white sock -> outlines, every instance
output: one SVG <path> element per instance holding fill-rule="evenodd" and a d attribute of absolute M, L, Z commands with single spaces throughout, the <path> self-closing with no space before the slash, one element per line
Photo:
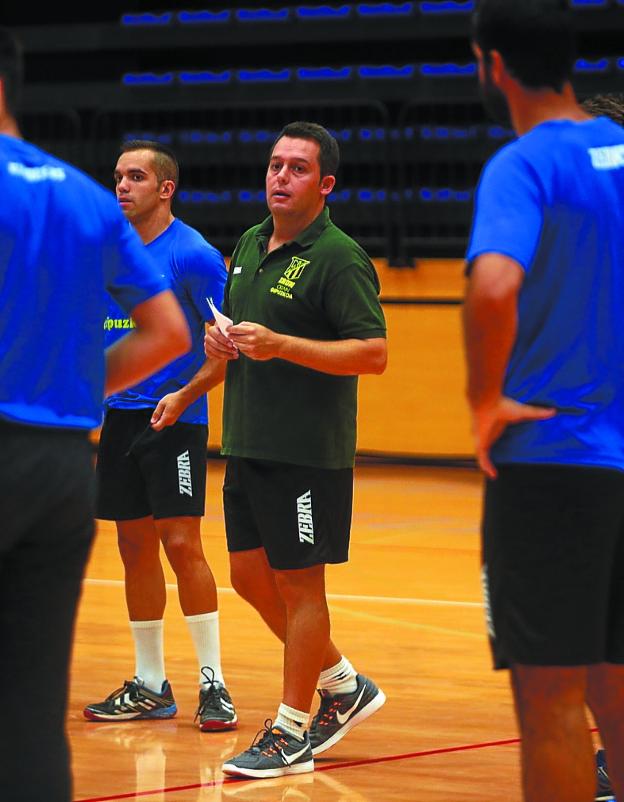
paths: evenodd
<path fill-rule="evenodd" d="M 193 641 L 199 665 L 199 679 L 200 687 L 206 680 L 206 676 L 202 675 L 202 668 L 209 667 L 214 673 L 214 680 L 219 682 L 224 683 L 221 665 L 218 611 L 196 615 L 185 616 Z M 211 676 L 210 671 L 207 676 Z"/>
<path fill-rule="evenodd" d="M 318 687 L 329 692 L 332 695 L 338 694 L 351 693 L 355 691 L 357 687 L 357 673 L 347 658 L 342 656 L 340 662 L 334 666 L 321 672 L 319 678 Z"/>
<path fill-rule="evenodd" d="M 163 636 L 163 619 L 151 621 L 129 621 L 135 645 L 135 675 L 143 680 L 144 684 L 156 693 L 160 693 L 165 679 Z"/>
<path fill-rule="evenodd" d="M 284 731 L 301 741 L 303 741 L 308 727 L 309 713 L 298 710 L 281 703 L 278 709 L 278 715 L 273 725 Z"/>

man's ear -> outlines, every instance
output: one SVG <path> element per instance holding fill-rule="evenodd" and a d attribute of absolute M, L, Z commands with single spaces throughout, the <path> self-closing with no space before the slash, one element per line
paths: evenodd
<path fill-rule="evenodd" d="M 507 74 L 507 70 L 502 56 L 499 51 L 495 50 L 490 51 L 491 65 L 491 74 L 492 80 L 496 87 L 501 88 L 501 84 L 504 80 L 504 78 Z"/>
<path fill-rule="evenodd" d="M 321 194 L 325 196 L 329 195 L 332 191 L 335 185 L 336 181 L 335 176 L 329 175 L 325 175 L 321 180 L 320 184 Z"/>
<path fill-rule="evenodd" d="M 173 197 L 176 187 L 175 183 L 171 180 L 166 179 L 161 183 L 160 194 L 161 199 L 170 199 Z"/>

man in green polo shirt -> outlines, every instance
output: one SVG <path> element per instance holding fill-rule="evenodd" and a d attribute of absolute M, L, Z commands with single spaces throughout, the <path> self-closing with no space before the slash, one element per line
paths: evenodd
<path fill-rule="evenodd" d="M 325 564 L 347 562 L 351 519 L 358 374 L 383 372 L 386 365 L 385 321 L 378 298 L 379 282 L 374 267 L 362 248 L 332 223 L 324 203 L 334 187 L 339 158 L 337 142 L 323 127 L 302 121 L 285 127 L 273 145 L 266 177 L 266 195 L 271 217 L 244 233 L 232 256 L 223 309 L 235 324 L 212 327 L 206 337 L 206 355 L 229 360 L 225 382 L 223 452 L 228 458 L 224 487 L 224 507 L 232 583 L 239 594 L 255 607 L 272 631 L 284 642 L 284 695 L 276 718 L 248 750 L 224 763 L 223 770 L 228 774 L 259 778 L 313 771 L 313 756 L 326 750 L 385 703 L 385 695 L 371 680 L 357 673 L 329 639 L 330 625 L 325 592 Z M 309 711 L 317 684 L 322 702 L 308 732 Z"/>

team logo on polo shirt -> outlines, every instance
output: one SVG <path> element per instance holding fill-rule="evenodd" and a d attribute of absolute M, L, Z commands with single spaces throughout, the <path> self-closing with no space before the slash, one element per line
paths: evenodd
<path fill-rule="evenodd" d="M 311 262 L 297 257 L 292 257 L 290 265 L 285 270 L 282 276 L 278 279 L 277 286 L 271 288 L 270 292 L 284 298 L 292 299 L 292 290 L 296 282 L 301 276 L 305 267 Z"/>
<path fill-rule="evenodd" d="M 284 272 L 284 276 L 291 281 L 296 281 L 301 275 L 304 269 L 309 262 L 309 260 L 302 259 L 297 257 L 293 257 L 289 266 Z"/>

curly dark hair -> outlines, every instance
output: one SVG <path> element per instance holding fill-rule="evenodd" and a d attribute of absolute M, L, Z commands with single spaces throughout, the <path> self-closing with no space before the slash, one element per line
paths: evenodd
<path fill-rule="evenodd" d="M 588 113 L 594 116 L 605 116 L 620 125 L 624 127 L 624 94 L 614 93 L 596 95 L 585 99 L 581 104 L 582 108 Z"/>

